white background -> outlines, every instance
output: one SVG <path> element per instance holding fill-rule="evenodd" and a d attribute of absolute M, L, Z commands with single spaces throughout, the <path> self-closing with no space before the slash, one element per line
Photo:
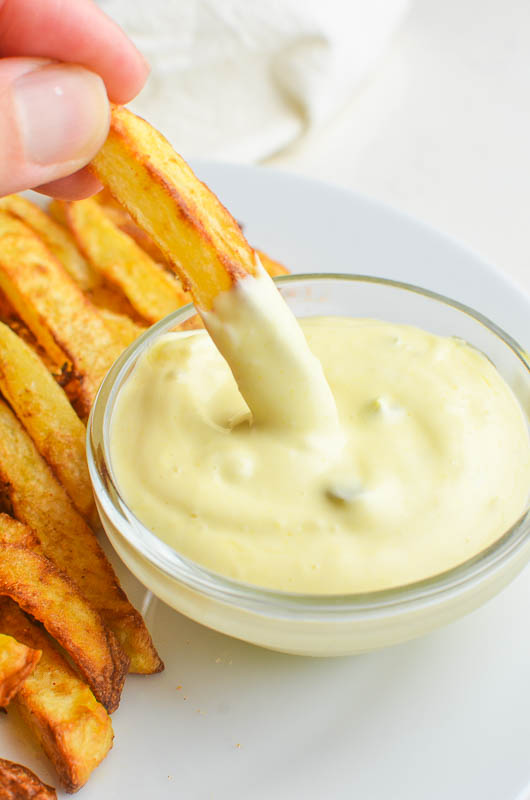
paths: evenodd
<path fill-rule="evenodd" d="M 374 74 L 338 115 L 323 128 L 268 163 L 343 185 L 388 203 L 427 222 L 462 241 L 530 291 L 530 0 L 416 0 Z"/>

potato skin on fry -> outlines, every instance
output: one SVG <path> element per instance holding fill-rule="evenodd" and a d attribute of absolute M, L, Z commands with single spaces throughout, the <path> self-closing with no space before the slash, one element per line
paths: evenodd
<path fill-rule="evenodd" d="M 26 645 L 42 652 L 40 661 L 12 701 L 52 762 L 67 791 L 74 792 L 81 788 L 92 772 L 104 758 L 112 746 L 113 732 L 110 718 L 102 705 L 97 702 L 89 688 L 77 675 L 64 658 L 53 646 L 47 634 L 25 616 L 15 603 L 8 599 L 0 597 L 0 629 Z"/>
<path fill-rule="evenodd" d="M 129 660 L 113 635 L 104 625 L 99 615 L 84 599 L 76 585 L 40 552 L 40 544 L 35 548 L 30 548 L 24 542 L 26 538 L 26 527 L 5 514 L 0 514 L 0 595 L 10 597 L 25 611 L 43 624 L 46 629 L 70 655 L 97 698 L 110 711 L 117 709 L 128 666 Z M 16 542 L 17 531 L 20 533 L 22 544 Z"/>
<path fill-rule="evenodd" d="M 62 486 L 57 481 L 21 424 L 6 405 L 0 401 L 0 505 L 4 498 L 4 506 L 12 511 L 12 515 L 38 533 L 43 552 L 78 585 L 83 595 L 101 615 L 105 623 L 115 634 L 131 661 L 131 671 L 149 674 L 164 669 L 141 615 L 128 601 L 111 566 L 92 531 L 72 505 Z"/>
<path fill-rule="evenodd" d="M 59 368 L 68 359 L 79 382 L 79 402 L 83 415 L 88 414 L 102 379 L 113 362 L 122 351 L 99 313 L 53 255 L 31 229 L 10 214 L 0 210 L 0 287 L 18 314 Z"/>
<path fill-rule="evenodd" d="M 13 637 L 0 633 L 0 706 L 5 707 L 17 692 L 28 676 L 33 670 L 41 657 L 41 651 L 32 649 L 16 641 Z"/>
<path fill-rule="evenodd" d="M 209 309 L 218 294 L 231 288 L 235 281 L 255 272 L 255 255 L 235 220 L 208 188 L 196 177 L 191 169 L 175 151 L 164 137 L 144 120 L 121 106 L 112 106 L 109 136 L 106 142 L 88 167 L 110 192 L 127 210 L 139 226 L 149 234 L 180 277 L 184 288 L 188 288 L 196 304 L 201 308 Z"/>
<path fill-rule="evenodd" d="M 85 453 L 85 427 L 73 409 L 64 391 L 53 378 L 41 360 L 31 348 L 7 326 L 0 322 L 0 390 L 26 428 L 38 449 L 65 488 L 78 510 L 87 518 L 95 510 Z"/>
<path fill-rule="evenodd" d="M 8 760 L 0 758 L 0 800 L 56 800 L 57 796 L 54 788 L 43 783 L 29 768 Z"/>

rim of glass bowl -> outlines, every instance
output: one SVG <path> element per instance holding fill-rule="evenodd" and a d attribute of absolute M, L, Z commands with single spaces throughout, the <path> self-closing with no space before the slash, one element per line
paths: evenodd
<path fill-rule="evenodd" d="M 125 350 L 112 367 L 100 387 L 89 420 L 87 434 L 87 453 L 89 470 L 95 493 L 104 513 L 110 522 L 136 551 L 164 574 L 193 590 L 241 609 L 269 616 L 310 619 L 316 621 L 373 616 L 385 616 L 448 599 L 464 588 L 471 588 L 504 565 L 523 548 L 530 536 L 530 506 L 511 528 L 491 545 L 460 565 L 420 581 L 401 586 L 370 592 L 336 595 L 295 593 L 259 587 L 220 575 L 179 554 L 153 534 L 134 514 L 121 497 L 113 477 L 108 451 L 110 421 L 117 394 L 137 359 L 158 337 L 196 313 L 194 305 L 188 304 L 152 326 Z M 332 282 L 343 281 L 379 284 L 422 295 L 462 312 L 488 328 L 513 352 L 530 374 L 530 358 L 514 339 L 483 315 L 459 302 L 418 286 L 388 279 L 358 274 L 324 273 L 284 275 L 274 280 L 280 286 L 311 281 Z"/>

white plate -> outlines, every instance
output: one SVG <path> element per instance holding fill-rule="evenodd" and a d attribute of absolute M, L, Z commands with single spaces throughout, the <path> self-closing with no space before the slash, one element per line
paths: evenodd
<path fill-rule="evenodd" d="M 166 672 L 150 678 L 129 676 L 120 708 L 112 718 L 116 736 L 113 750 L 82 791 L 83 800 L 148 799 L 239 800 L 321 800 L 325 798 L 372 800 L 515 800 L 530 780 L 530 627 L 530 573 L 528 568 L 505 592 L 468 617 L 420 640 L 363 656 L 326 660 L 287 656 L 265 651 L 202 628 L 155 600 L 147 610 L 148 623 L 166 665 Z M 385 276 L 416 283 L 470 304 L 508 330 L 522 344 L 530 347 L 530 301 L 513 284 L 465 249 L 419 223 L 347 191 L 279 172 L 238 166 L 198 164 L 196 169 L 244 225 L 249 240 L 298 271 L 343 271 Z M 48 782 L 56 783 L 54 774 L 37 748 L 30 746 L 24 733 L 3 716 L 0 720 L 0 754 L 31 766 Z M 141 586 L 121 567 L 117 567 L 132 600 L 140 606 L 145 599 Z"/>

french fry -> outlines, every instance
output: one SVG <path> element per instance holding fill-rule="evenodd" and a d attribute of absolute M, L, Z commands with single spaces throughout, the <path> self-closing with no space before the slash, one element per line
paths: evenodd
<path fill-rule="evenodd" d="M 96 271 L 100 272 L 107 281 L 119 286 L 135 310 L 149 323 L 153 323 L 190 301 L 190 297 L 182 289 L 176 279 L 152 259 L 131 237 L 124 233 L 110 220 L 97 202 L 90 198 L 66 205 L 66 218 L 78 245 Z"/>
<path fill-rule="evenodd" d="M 32 547 L 27 544 L 32 532 L 24 525 L 5 514 L 0 514 L 0 595 L 10 597 L 26 612 L 43 624 L 46 629 L 68 653 L 91 688 L 96 698 L 110 711 L 114 711 L 118 705 L 129 662 L 127 657 L 114 636 L 104 625 L 100 616 L 83 597 L 78 587 L 47 558 L 41 553 L 40 541 L 35 537 Z"/>
<path fill-rule="evenodd" d="M 67 357 L 79 382 L 79 406 L 83 415 L 88 414 L 98 388 L 106 372 L 122 350 L 96 308 L 89 301 L 61 265 L 32 230 L 8 213 L 0 210 L 0 287 L 17 313 L 32 332 L 54 362 L 61 367 Z"/>
<path fill-rule="evenodd" d="M 111 221 L 125 233 L 135 240 L 135 241 L 154 261 L 165 266 L 169 266 L 166 258 L 160 249 L 146 232 L 136 224 L 130 215 L 110 194 L 107 190 L 103 190 L 92 198 L 99 204 Z"/>
<path fill-rule="evenodd" d="M 32 333 L 16 313 L 3 292 L 0 289 L 0 322 L 4 323 L 20 337 L 40 358 L 58 383 L 63 387 L 69 383 L 72 377 L 66 359 L 60 367 L 49 357 L 45 350 L 41 347 Z"/>
<path fill-rule="evenodd" d="M 149 674 L 163 670 L 163 664 L 156 652 L 142 617 L 127 599 L 112 568 L 92 531 L 71 503 L 64 489 L 58 482 L 21 424 L 6 405 L 0 401 L 0 503 L 3 497 L 4 509 L 38 533 L 44 554 L 48 557 L 77 584 L 83 595 L 101 615 L 104 621 L 117 637 L 121 645 L 131 660 L 130 671 Z"/>
<path fill-rule="evenodd" d="M 5 707 L 16 693 L 39 661 L 41 654 L 40 650 L 33 650 L 10 636 L 0 633 L 0 707 Z"/>
<path fill-rule="evenodd" d="M 89 688 L 77 675 L 64 658 L 53 646 L 46 633 L 23 614 L 16 604 L 7 598 L 0 598 L 0 630 L 12 636 L 27 646 L 42 651 L 41 659 L 12 701 L 52 762 L 61 780 L 69 792 L 75 792 L 84 784 L 92 772 L 104 758 L 112 746 L 113 734 L 111 721 L 103 706 L 97 702 Z"/>
<path fill-rule="evenodd" d="M 42 361 L 30 347 L 7 326 L 0 322 L 0 390 L 30 435 L 41 454 L 48 463 L 66 490 L 78 510 L 86 517 L 95 511 L 85 452 L 85 427 L 73 409 L 64 391 L 55 381 Z"/>
<path fill-rule="evenodd" d="M 105 308 L 100 308 L 100 312 L 107 325 L 112 331 L 116 340 L 120 342 L 124 349 L 127 347 L 146 330 L 146 326 L 141 326 L 134 322 L 127 316 L 123 314 L 117 313 Z"/>
<path fill-rule="evenodd" d="M 136 224 L 127 211 L 117 203 L 107 190 L 102 190 L 93 198 L 103 209 L 111 221 L 125 233 L 135 240 L 138 245 L 150 255 L 152 259 L 159 263 L 169 266 L 166 257 L 148 234 Z M 288 269 L 282 264 L 269 256 L 263 251 L 257 249 L 262 265 L 272 277 L 289 273 Z"/>
<path fill-rule="evenodd" d="M 55 257 L 59 260 L 76 283 L 84 290 L 93 288 L 101 282 L 99 276 L 91 267 L 77 248 L 73 238 L 70 233 L 36 205 L 25 198 L 18 195 L 10 195 L 0 199 L 0 209 L 9 212 L 28 225 L 34 232 L 38 234 Z"/>
<path fill-rule="evenodd" d="M 53 199 L 48 203 L 47 210 L 50 217 L 59 225 L 65 227 L 67 226 L 65 211 L 65 201 L 57 199 Z"/>
<path fill-rule="evenodd" d="M 56 800 L 57 797 L 55 789 L 45 784 L 28 768 L 14 762 L 0 758 L 0 800 Z"/>
<path fill-rule="evenodd" d="M 199 307 L 208 310 L 220 292 L 230 289 L 234 283 L 248 274 L 255 274 L 256 255 L 243 235 L 236 221 L 207 187 L 197 179 L 191 169 L 173 149 L 164 137 L 144 120 L 122 107 L 114 106 L 111 113 L 110 131 L 106 142 L 88 167 L 118 201 L 124 206 L 139 226 L 149 234 L 173 267 Z"/>

